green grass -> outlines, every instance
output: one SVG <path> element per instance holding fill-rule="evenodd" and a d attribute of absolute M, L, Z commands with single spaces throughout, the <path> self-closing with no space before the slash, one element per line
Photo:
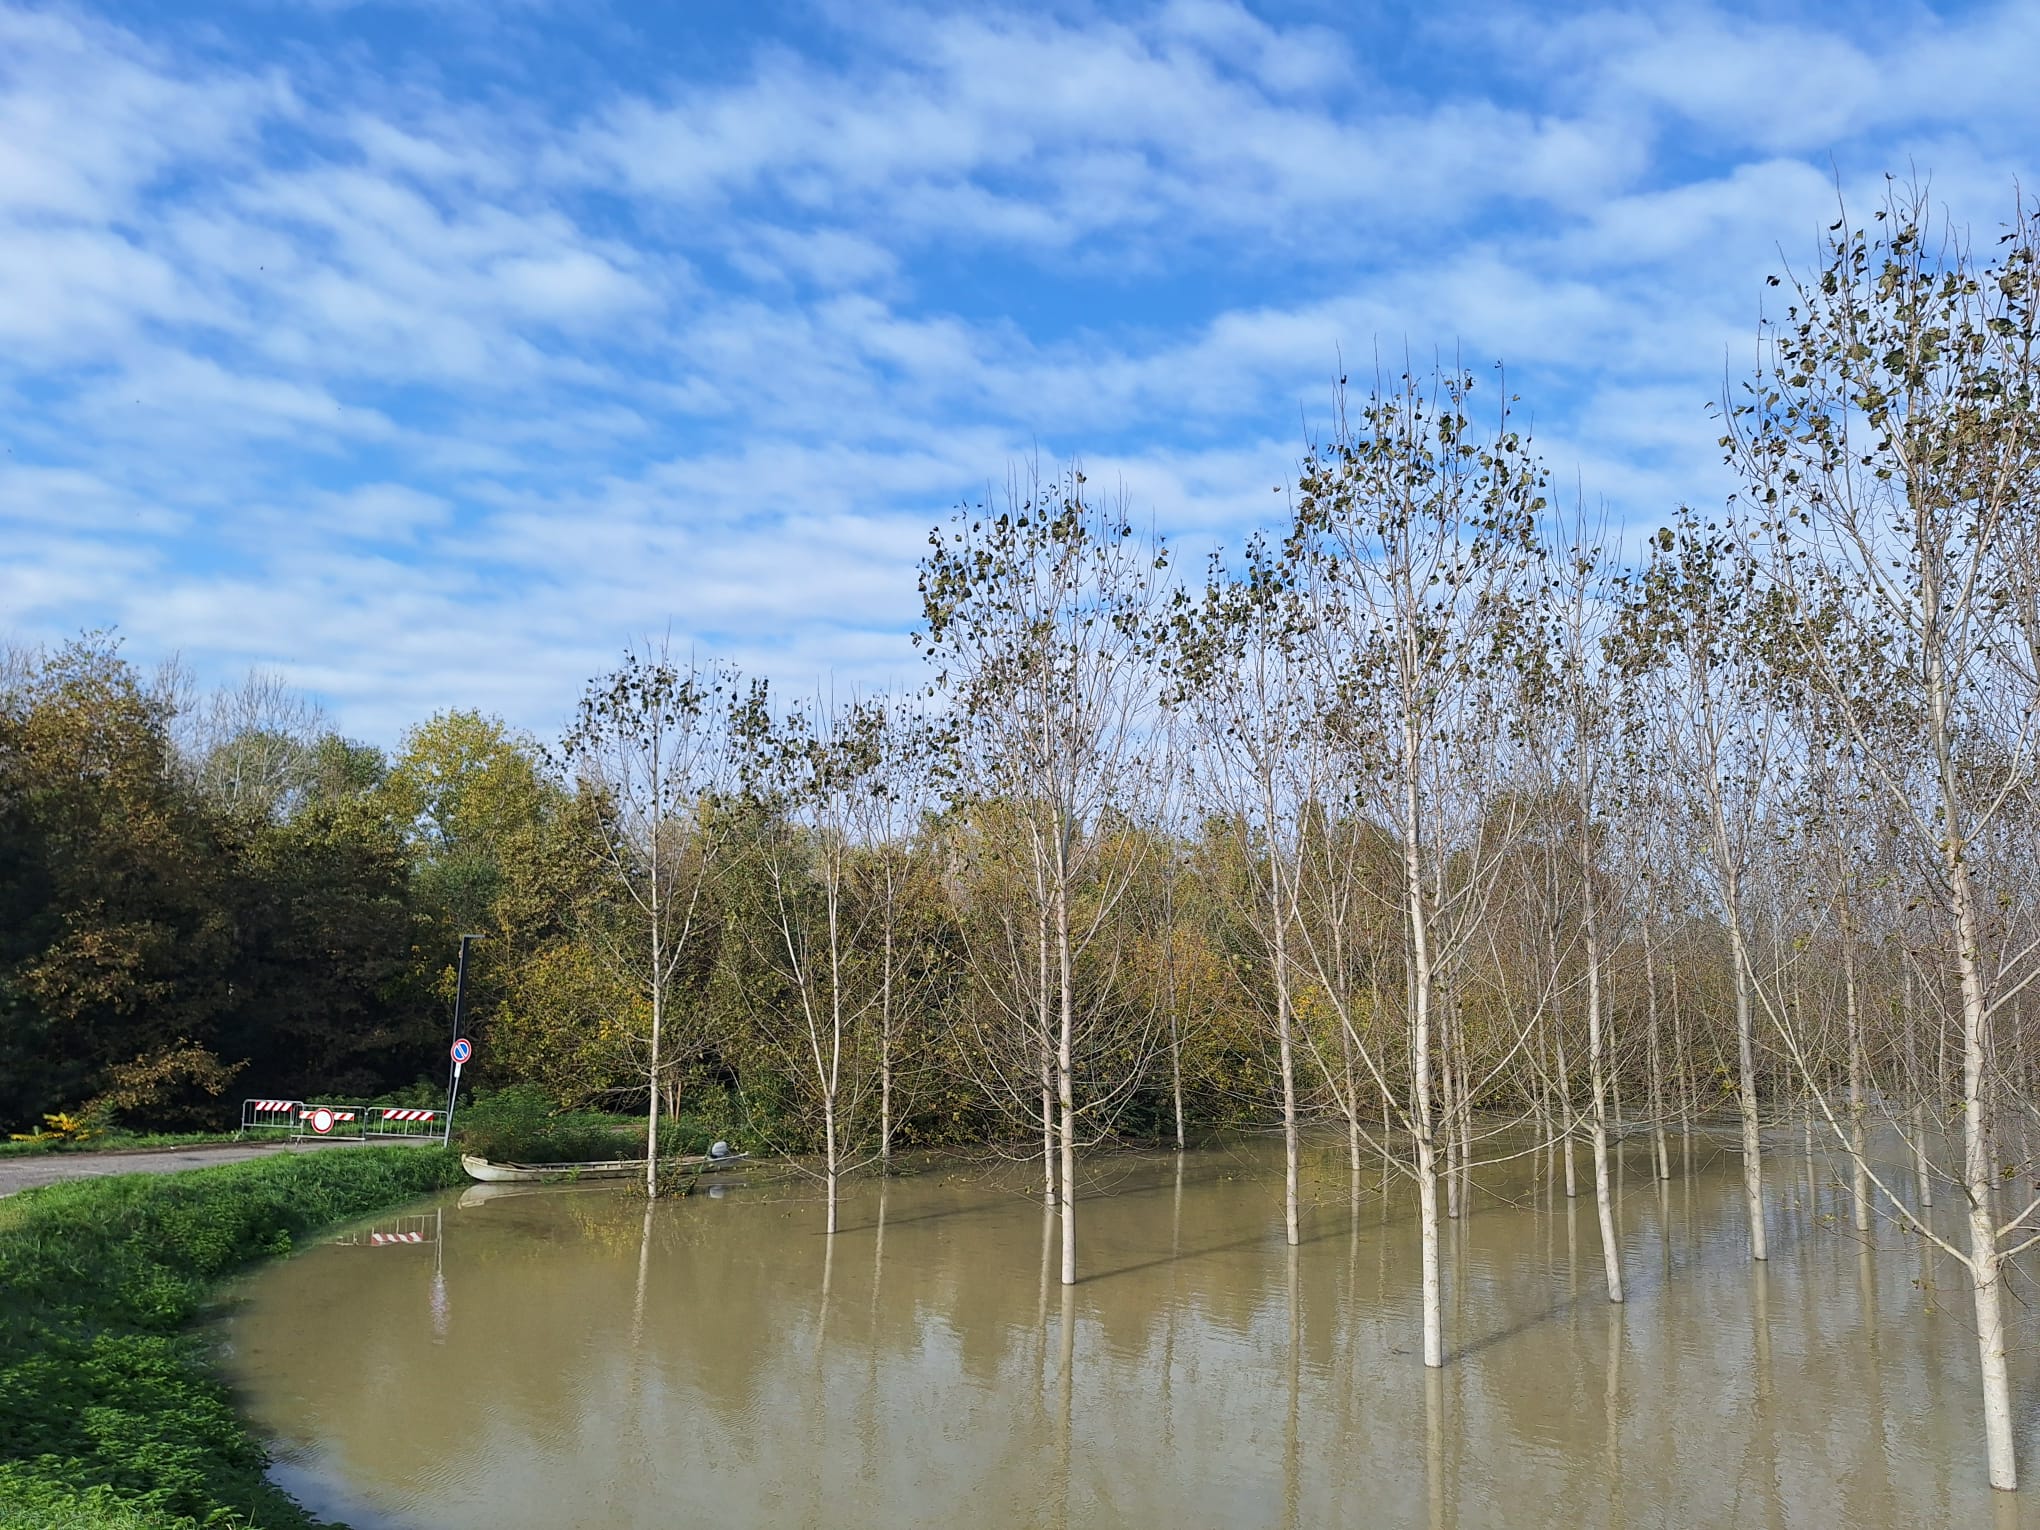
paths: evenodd
<path fill-rule="evenodd" d="M 233 1144 L 243 1140 L 238 1133 L 224 1132 L 160 1133 L 139 1133 L 116 1129 L 79 1141 L 66 1142 L 54 1136 L 17 1142 L 0 1142 L 0 1158 L 39 1156 L 54 1153 L 82 1153 L 127 1151 L 145 1148 Z"/>
<path fill-rule="evenodd" d="M 174 1175 L 137 1175 L 74 1181 L 23 1192 L 0 1205 L 0 1525 L 125 1530 L 130 1526 L 303 1527 L 313 1524 L 300 1507 L 264 1479 L 265 1451 L 244 1425 L 209 1366 L 205 1340 L 191 1329 L 221 1279 L 256 1259 L 283 1254 L 322 1229 L 460 1181 L 457 1159 L 435 1149 L 286 1155 Z"/>

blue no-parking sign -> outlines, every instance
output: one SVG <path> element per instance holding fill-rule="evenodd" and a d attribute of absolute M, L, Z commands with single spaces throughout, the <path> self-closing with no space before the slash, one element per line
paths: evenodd
<path fill-rule="evenodd" d="M 467 1038 L 459 1038 L 454 1041 L 451 1048 L 451 1055 L 453 1062 L 457 1065 L 463 1064 L 470 1059 L 473 1053 L 472 1043 Z"/>

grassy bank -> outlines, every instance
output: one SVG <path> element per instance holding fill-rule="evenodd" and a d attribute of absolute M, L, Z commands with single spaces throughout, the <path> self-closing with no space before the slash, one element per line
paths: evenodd
<path fill-rule="evenodd" d="M 0 1158 L 32 1157 L 58 1153 L 81 1154 L 129 1152 L 144 1150 L 232 1144 L 244 1140 L 237 1132 L 139 1133 L 116 1129 L 81 1140 L 65 1140 L 55 1135 L 18 1141 L 0 1142 Z"/>
<path fill-rule="evenodd" d="M 0 1203 L 0 1526 L 111 1530 L 140 1526 L 260 1526 L 272 1530 L 312 1523 L 298 1506 L 264 1480 L 265 1457 L 209 1370 L 203 1339 L 190 1329 L 221 1279 L 254 1260 L 285 1253 L 322 1228 L 389 1207 L 461 1178 L 456 1158 L 433 1149 L 387 1148 L 286 1155 L 190 1173 L 81 1180 L 27 1191 Z"/>

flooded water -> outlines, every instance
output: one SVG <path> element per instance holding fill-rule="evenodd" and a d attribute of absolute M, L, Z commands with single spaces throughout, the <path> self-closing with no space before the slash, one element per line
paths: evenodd
<path fill-rule="evenodd" d="M 1354 1211 L 1342 1162 L 1328 1152 L 1310 1181 L 1303 1247 L 1282 1243 L 1279 1147 L 1227 1151 L 1115 1158 L 1093 1166 L 1082 1218 L 1081 1284 L 1062 1289 L 1030 1171 L 951 1165 L 856 1190 L 833 1242 L 810 1182 L 761 1179 L 651 1208 L 610 1187 L 477 1189 L 353 1231 L 256 1275 L 224 1329 L 226 1369 L 279 1454 L 278 1479 L 317 1511 L 363 1526 L 515 1527 L 1096 1527 L 1865 1526 L 2040 1525 L 2040 1490 L 1996 1496 L 1984 1486 L 1974 1344 L 1960 1280 L 1889 1227 L 1871 1252 L 1825 1221 L 1847 1207 L 1782 1154 L 1774 1164 L 1770 1267 L 1748 1264 L 1732 1156 L 1657 1186 L 1640 1149 L 1625 1168 L 1621 1212 L 1630 1300 L 1618 1309 L 1603 1299 L 1593 1202 L 1553 1197 L 1522 1163 L 1491 1172 L 1470 1216 L 1446 1232 L 1448 1369 L 1420 1366 L 1415 1225 L 1405 1205 L 1368 1193 Z M 2028 1312 L 2012 1304 L 2022 1470 L 2040 1484 L 2040 1395 Z"/>

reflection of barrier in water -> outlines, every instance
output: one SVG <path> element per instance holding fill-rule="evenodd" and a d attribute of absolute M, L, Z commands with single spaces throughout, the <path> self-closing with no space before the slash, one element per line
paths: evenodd
<path fill-rule="evenodd" d="M 430 1214 L 420 1213 L 379 1219 L 342 1233 L 327 1240 L 330 1246 L 378 1248 L 421 1248 L 429 1245 L 433 1250 L 433 1269 L 430 1286 L 429 1304 L 435 1344 L 445 1342 L 450 1322 L 450 1306 L 443 1268 L 443 1208 L 435 1208 Z"/>
<path fill-rule="evenodd" d="M 439 1242 L 440 1222 L 437 1212 L 429 1214 L 421 1213 L 382 1219 L 344 1232 L 328 1240 L 334 1246 L 382 1247 L 435 1245 Z"/>

